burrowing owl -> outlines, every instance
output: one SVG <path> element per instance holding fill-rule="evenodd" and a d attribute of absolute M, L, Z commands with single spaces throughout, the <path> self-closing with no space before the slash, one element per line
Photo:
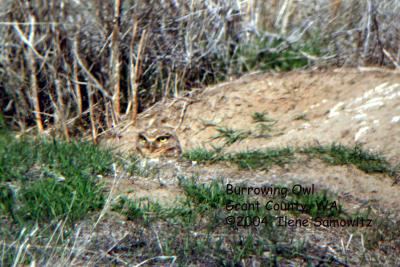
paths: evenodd
<path fill-rule="evenodd" d="M 166 128 L 156 128 L 154 129 L 146 130 L 138 133 L 136 146 L 136 150 L 143 156 L 149 158 L 172 157 L 180 157 L 182 152 L 180 144 L 177 136 L 174 130 Z"/>

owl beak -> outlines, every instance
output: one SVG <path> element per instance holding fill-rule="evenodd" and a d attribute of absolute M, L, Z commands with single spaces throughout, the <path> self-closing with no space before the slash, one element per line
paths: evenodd
<path fill-rule="evenodd" d="M 153 152 L 155 151 L 157 147 L 156 146 L 154 143 L 151 143 L 150 146 L 150 151 Z"/>

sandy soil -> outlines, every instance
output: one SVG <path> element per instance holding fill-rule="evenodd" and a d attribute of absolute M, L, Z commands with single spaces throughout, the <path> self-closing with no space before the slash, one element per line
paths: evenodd
<path fill-rule="evenodd" d="M 270 118 L 277 121 L 268 135 L 260 137 L 254 135 L 229 147 L 227 151 L 241 151 L 271 147 L 298 146 L 317 143 L 322 144 L 340 143 L 348 145 L 361 143 L 365 148 L 383 153 L 393 165 L 400 164 L 400 74 L 383 71 L 359 71 L 352 69 L 344 70 L 294 72 L 279 74 L 250 74 L 236 80 L 207 88 L 196 94 L 158 104 L 146 112 L 141 114 L 138 127 L 122 127 L 121 138 L 112 142 L 112 146 L 124 152 L 133 151 L 135 141 L 135 133 L 142 128 L 151 125 L 167 126 L 176 128 L 184 151 L 200 147 L 210 148 L 222 145 L 222 141 L 211 139 L 217 133 L 216 125 L 246 131 L 257 132 L 256 124 L 251 115 L 256 112 L 263 112 Z M 354 167 L 344 166 L 330 166 L 315 160 L 306 165 L 301 164 L 257 174 L 239 171 L 236 167 L 200 166 L 193 168 L 180 167 L 178 163 L 165 164 L 164 170 L 153 183 L 158 184 L 160 179 L 169 185 L 157 190 L 153 187 L 139 186 L 140 178 L 136 178 L 135 192 L 141 196 L 146 194 L 158 196 L 160 200 L 171 199 L 168 195 L 175 195 L 176 174 L 195 174 L 206 180 L 215 179 L 220 177 L 236 181 L 282 183 L 297 181 L 307 184 L 313 183 L 322 188 L 327 188 L 341 195 L 350 195 L 361 203 L 376 202 L 383 208 L 393 211 L 400 211 L 400 186 L 395 184 L 392 177 L 365 174 Z M 123 188 L 133 188 L 124 184 Z"/>

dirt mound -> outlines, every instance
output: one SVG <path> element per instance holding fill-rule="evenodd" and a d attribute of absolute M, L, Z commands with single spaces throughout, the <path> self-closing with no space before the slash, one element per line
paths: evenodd
<path fill-rule="evenodd" d="M 126 124 L 121 138 L 114 145 L 124 151 L 134 150 L 135 131 L 153 124 L 174 127 L 177 131 L 184 151 L 200 147 L 209 149 L 224 145 L 225 140 L 212 138 L 218 134 L 217 127 L 248 133 L 248 137 L 227 147 L 226 151 L 239 151 L 259 149 L 270 147 L 301 146 L 309 144 L 330 144 L 334 142 L 349 145 L 360 143 L 366 148 L 383 153 L 395 165 L 400 163 L 400 75 L 384 71 L 331 70 L 333 71 L 319 71 L 295 72 L 276 74 L 251 74 L 234 81 L 207 88 L 199 93 L 158 104 L 141 115 L 138 127 L 134 128 Z M 228 166 L 221 174 L 221 167 L 209 167 L 206 171 L 203 166 L 192 168 L 179 168 L 179 174 L 196 174 L 206 180 L 222 177 L 238 181 L 255 182 L 272 182 L 279 183 L 300 180 L 304 183 L 314 183 L 322 188 L 327 188 L 341 195 L 351 195 L 361 203 L 376 202 L 383 208 L 391 210 L 400 210 L 399 185 L 393 185 L 393 178 L 382 175 L 371 175 L 347 166 L 329 166 L 319 161 L 314 161 L 306 165 L 299 164 L 283 169 L 255 174 L 243 173 L 234 166 Z M 269 126 L 266 131 L 260 133 L 259 124 L 254 117 L 255 112 L 261 114 Z M 176 189 L 165 187 L 161 189 L 176 195 Z M 141 187 L 144 194 L 154 192 Z M 163 179 L 169 181 L 173 174 Z M 172 173 L 178 174 L 173 166 Z M 171 186 L 177 181 L 171 181 Z"/>
<path fill-rule="evenodd" d="M 400 76 L 391 74 L 375 72 L 330 72 L 294 72 L 283 74 L 251 75 L 232 83 L 207 89 L 199 97 L 200 101 L 191 104 L 186 111 L 187 115 L 180 129 L 180 137 L 185 148 L 189 149 L 200 146 L 207 146 L 215 141 L 209 139 L 217 133 L 213 125 L 245 130 L 254 129 L 255 125 L 252 116 L 255 112 L 264 113 L 270 118 L 277 122 L 272 128 L 269 138 L 249 138 L 231 147 L 236 150 L 251 149 L 274 146 L 301 145 L 317 141 L 322 144 L 337 142 L 348 144 L 359 142 L 364 143 L 366 147 L 383 152 L 390 158 L 398 156 L 400 152 Z"/>
<path fill-rule="evenodd" d="M 400 75 L 388 72 L 376 71 L 339 70 L 320 72 L 293 72 L 278 74 L 251 74 L 232 82 L 228 82 L 208 88 L 193 97 L 185 97 L 164 103 L 160 103 L 141 115 L 138 128 L 127 128 L 119 144 L 125 148 L 133 148 L 132 139 L 136 130 L 142 128 L 155 121 L 163 125 L 171 126 L 176 128 L 184 150 L 200 147 L 210 148 L 220 143 L 211 138 L 217 134 L 217 126 L 240 130 L 257 132 L 257 126 L 252 117 L 255 112 L 264 113 L 270 119 L 276 122 L 271 128 L 267 135 L 248 138 L 231 146 L 229 150 L 256 149 L 270 147 L 293 145 L 297 146 L 317 142 L 324 144 L 335 142 L 346 144 L 361 143 L 371 149 L 382 152 L 394 162 L 399 160 L 400 148 Z"/>

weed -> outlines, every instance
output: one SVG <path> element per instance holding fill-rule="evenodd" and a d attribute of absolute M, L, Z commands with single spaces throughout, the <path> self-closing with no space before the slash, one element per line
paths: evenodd
<path fill-rule="evenodd" d="M 256 112 L 252 114 L 252 117 L 253 121 L 257 123 L 262 122 L 275 122 L 277 121 L 273 119 L 268 117 L 266 114 L 267 113 L 261 112 Z"/>
<path fill-rule="evenodd" d="M 306 113 L 302 113 L 297 115 L 292 119 L 295 120 L 302 120 L 307 121 L 309 120 Z"/>
<path fill-rule="evenodd" d="M 268 134 L 273 130 L 272 128 L 276 123 L 275 121 L 274 123 L 268 124 L 263 123 L 259 123 L 257 126 L 258 134 L 256 137 L 272 137 Z"/>
<path fill-rule="evenodd" d="M 152 217 L 161 216 L 162 209 L 159 203 L 151 201 L 147 198 L 143 198 L 136 200 L 130 199 L 123 196 L 118 199 L 117 203 L 113 205 L 113 210 L 117 211 L 126 216 L 128 220 L 134 220 L 141 219 L 147 226 L 150 222 Z"/>
<path fill-rule="evenodd" d="M 245 152 L 241 152 L 234 154 L 226 155 L 225 160 L 232 162 L 236 164 L 241 168 L 246 169 L 259 169 L 268 170 L 271 166 L 276 165 L 283 166 L 293 161 L 294 159 L 294 150 L 288 147 L 281 149 L 271 149 L 252 151 Z"/>
<path fill-rule="evenodd" d="M 267 170 L 274 165 L 284 166 L 286 164 L 291 163 L 294 159 L 294 149 L 287 147 L 289 148 L 277 149 L 270 149 L 253 151 L 243 152 L 228 154 L 223 154 L 205 150 L 203 149 L 197 149 L 185 152 L 184 154 L 184 158 L 194 161 L 203 162 L 231 162 L 237 165 L 241 168 L 246 169 L 260 169 Z"/>
<path fill-rule="evenodd" d="M 220 160 L 220 158 L 217 153 L 213 151 L 209 151 L 205 149 L 201 148 L 197 148 L 192 150 L 184 152 L 183 154 L 183 158 L 184 158 L 191 161 L 204 162 L 212 162 Z"/>
<path fill-rule="evenodd" d="M 219 133 L 211 138 L 214 139 L 224 139 L 225 141 L 225 145 L 231 145 L 235 143 L 236 142 L 241 141 L 245 139 L 250 136 L 251 132 L 247 131 L 231 129 L 232 128 L 222 127 L 217 127 L 216 129 Z"/>
<path fill-rule="evenodd" d="M 277 123 L 277 120 L 270 118 L 263 112 L 256 112 L 252 114 L 252 118 L 255 123 L 257 123 L 257 134 L 253 137 L 258 138 L 267 137 L 271 137 L 269 133 L 272 131 L 272 127 Z"/>
<path fill-rule="evenodd" d="M 395 176 L 396 171 L 390 164 L 382 155 L 364 150 L 361 145 L 357 144 L 353 147 L 347 147 L 343 145 L 334 143 L 329 146 L 313 146 L 301 149 L 299 151 L 306 154 L 319 157 L 326 162 L 333 165 L 345 165 L 352 164 L 356 166 L 361 170 L 367 173 L 385 173 L 391 176 Z"/>

